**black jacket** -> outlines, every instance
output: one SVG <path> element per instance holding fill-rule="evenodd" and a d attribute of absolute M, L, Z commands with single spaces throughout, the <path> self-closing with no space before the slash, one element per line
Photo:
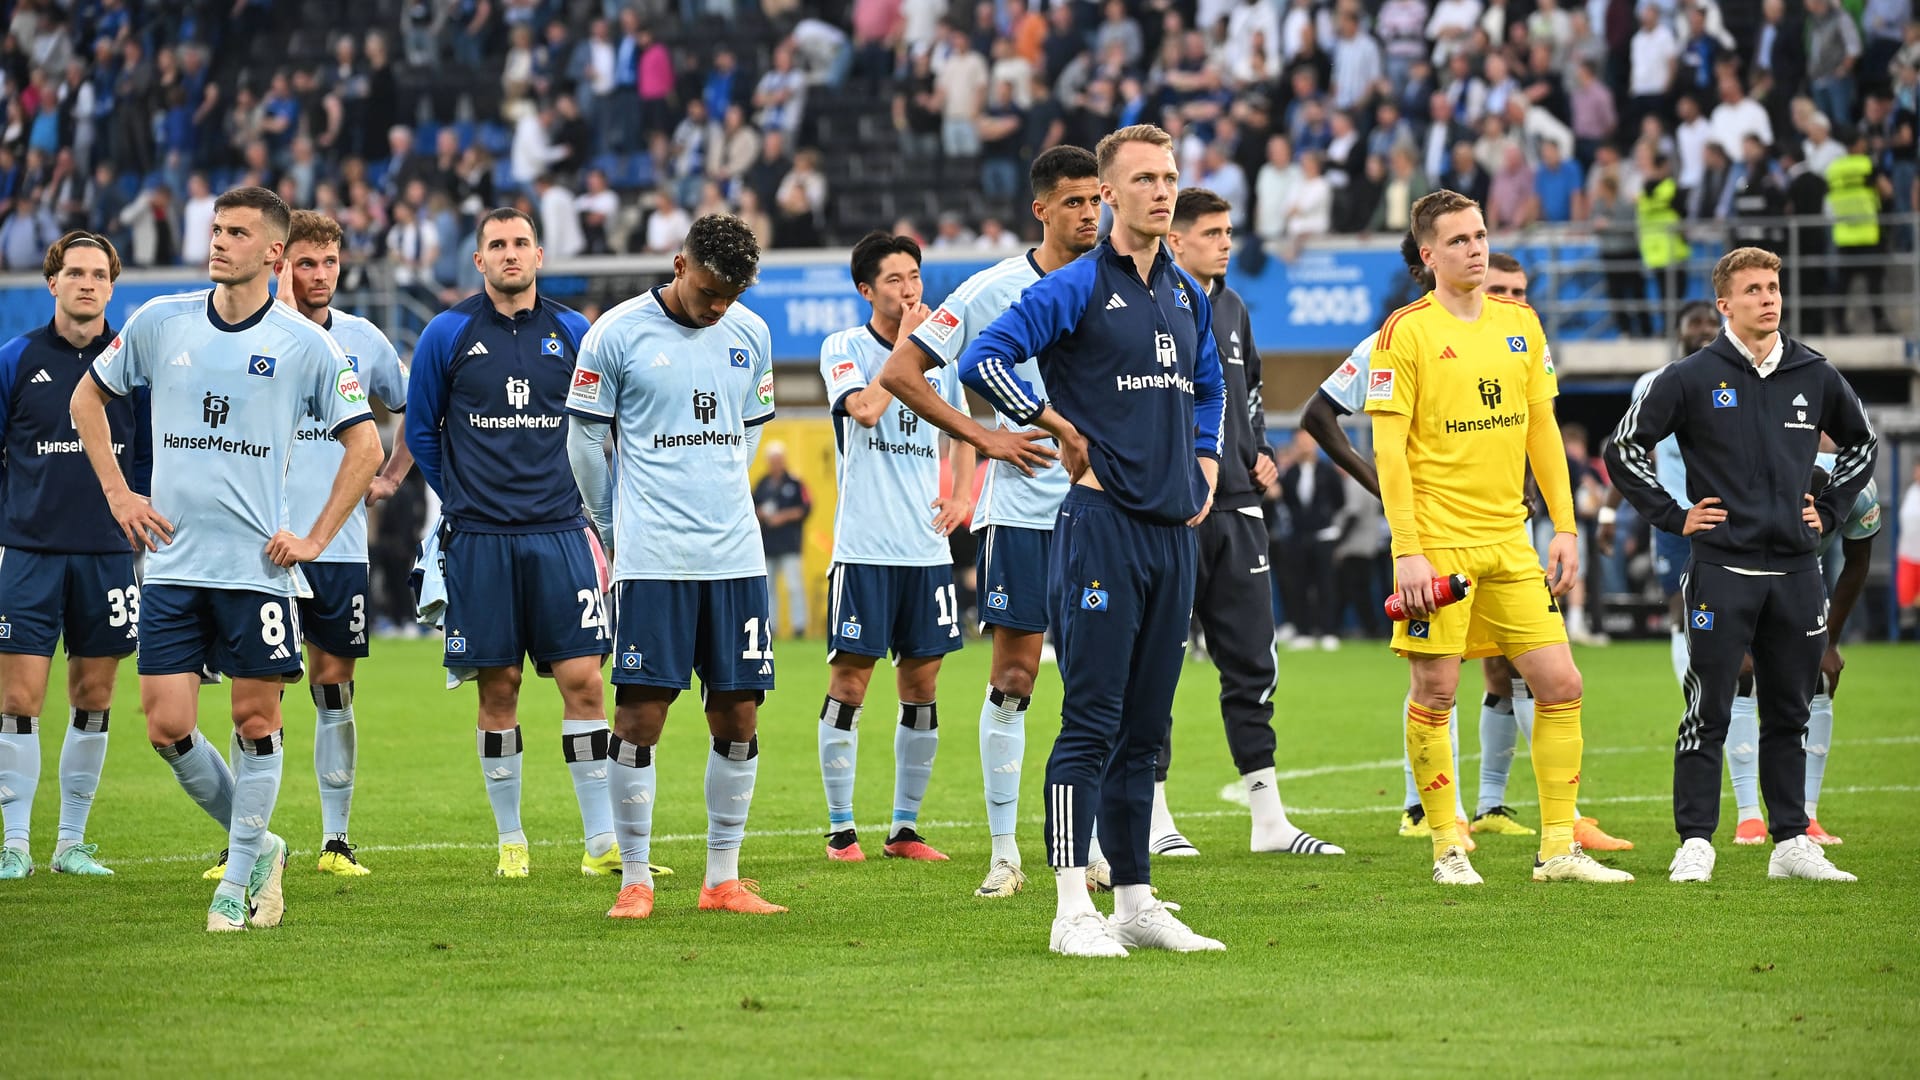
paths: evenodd
<path fill-rule="evenodd" d="M 1784 338 L 1781 363 L 1764 380 L 1723 332 L 1705 348 L 1667 367 L 1633 403 L 1604 450 L 1612 481 L 1649 523 L 1674 535 L 1682 535 L 1687 512 L 1658 484 L 1650 451 L 1668 434 L 1676 435 L 1686 469 L 1689 500 L 1717 497 L 1728 516 L 1725 522 L 1691 537 L 1693 558 L 1704 563 L 1755 570 L 1790 571 L 1816 568 L 1819 537 L 1800 517 L 1823 430 L 1839 449 L 1830 484 L 1816 497 L 1824 535 L 1835 529 L 1872 474 L 1878 441 L 1857 396 L 1841 374 L 1822 355 L 1793 340 Z"/>
<path fill-rule="evenodd" d="M 1261 361 L 1252 336 L 1249 316 L 1242 298 L 1218 280 L 1211 289 L 1214 334 L 1226 385 L 1225 412 L 1215 510 L 1234 510 L 1260 504 L 1264 496 L 1250 475 L 1259 454 L 1273 454 L 1266 440 Z"/>
<path fill-rule="evenodd" d="M 1341 473 L 1328 461 L 1317 455 L 1305 468 L 1313 469 L 1314 485 L 1310 499 L 1303 503 L 1300 496 L 1302 466 L 1297 463 L 1286 468 L 1281 477 L 1282 501 L 1291 519 L 1293 542 L 1312 543 L 1316 534 L 1334 524 L 1345 504 L 1345 490 Z"/>

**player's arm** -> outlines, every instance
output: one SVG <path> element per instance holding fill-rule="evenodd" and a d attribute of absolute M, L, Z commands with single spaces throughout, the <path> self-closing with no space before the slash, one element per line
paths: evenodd
<path fill-rule="evenodd" d="M 147 387 L 140 387 L 133 393 L 134 415 L 134 429 L 130 463 L 132 475 L 127 478 L 133 491 L 142 495 L 150 495 L 152 490 L 153 450 L 151 410 L 151 392 Z"/>
<path fill-rule="evenodd" d="M 0 444 L 4 444 L 6 434 L 19 358 L 24 351 L 27 341 L 23 334 L 10 340 L 0 347 Z M 0 478 L 4 478 L 6 471 L 5 455 L 0 455 Z"/>
<path fill-rule="evenodd" d="M 949 494 L 943 498 L 936 498 L 933 504 L 936 513 L 933 523 L 936 532 L 943 537 L 967 525 L 974 509 L 973 486 L 976 460 L 974 448 L 965 441 L 949 437 L 948 466 L 952 480 Z"/>
<path fill-rule="evenodd" d="M 1200 511 L 1187 523 L 1191 526 L 1198 526 L 1209 514 L 1218 482 L 1219 458 L 1223 448 L 1226 395 L 1224 373 L 1212 327 L 1211 305 L 1203 290 L 1199 290 L 1196 282 L 1188 278 L 1189 289 L 1193 293 L 1195 313 L 1198 320 L 1198 345 L 1195 367 L 1195 455 L 1208 490 Z"/>
<path fill-rule="evenodd" d="M 1710 529 L 1726 517 L 1726 511 L 1718 509 L 1719 498 L 1702 498 L 1692 511 L 1683 508 L 1660 486 L 1654 466 L 1654 450 L 1659 442 L 1677 429 L 1683 410 L 1681 381 L 1678 369 L 1671 366 L 1655 378 L 1629 409 L 1602 450 L 1613 484 L 1649 524 L 1679 537 Z"/>
<path fill-rule="evenodd" d="M 1823 429 L 1836 445 L 1836 458 L 1827 486 L 1815 500 L 1823 534 L 1838 526 L 1871 478 L 1877 454 L 1877 437 L 1857 396 L 1841 374 L 1829 364 L 1826 368 L 1827 387 L 1825 406 L 1821 412 Z"/>
<path fill-rule="evenodd" d="M 568 461 L 591 525 L 601 540 L 603 548 L 611 549 L 612 501 L 611 471 L 605 450 L 610 424 L 577 414 L 570 416 L 567 444 Z"/>
<path fill-rule="evenodd" d="M 70 416 L 114 517 L 132 546 L 156 551 L 159 545 L 171 543 L 174 525 L 154 509 L 147 497 L 132 491 L 115 455 L 106 406 L 110 398 L 123 397 L 146 384 L 146 374 L 136 336 L 140 328 L 140 312 L 136 312 L 115 342 L 97 358 L 85 379 L 80 379 L 70 400 Z"/>
<path fill-rule="evenodd" d="M 434 491 L 444 498 L 445 494 L 441 432 L 445 417 L 447 385 L 452 359 L 451 353 L 460 327 L 460 320 L 443 313 L 428 324 L 415 347 L 406 394 L 407 408 L 404 423 L 404 441 L 425 480 Z"/>
<path fill-rule="evenodd" d="M 385 464 L 370 484 L 366 499 L 367 506 L 372 506 L 394 495 L 415 463 L 405 436 L 405 414 L 408 390 L 406 373 L 390 343 L 381 337 L 386 352 L 372 367 L 373 388 L 388 409 L 401 414 L 401 425 Z"/>
<path fill-rule="evenodd" d="M 754 337 L 755 377 L 755 394 L 743 413 L 747 455 L 744 463 L 750 467 L 752 461 L 757 457 L 765 426 L 776 417 L 773 366 L 773 351 L 770 332 L 764 322 L 754 320 L 749 333 Z"/>
<path fill-rule="evenodd" d="M 1341 414 L 1337 406 L 1323 393 L 1316 391 L 1303 410 L 1300 427 L 1311 435 L 1337 467 L 1351 476 L 1376 497 L 1380 496 L 1381 484 L 1373 462 L 1354 447 L 1339 419 Z"/>
<path fill-rule="evenodd" d="M 1872 561 L 1873 534 L 1861 538 L 1847 537 L 1842 542 L 1843 567 L 1830 597 L 1827 627 L 1827 647 L 1821 663 L 1821 670 L 1827 681 L 1826 692 L 1835 696 L 1845 663 L 1838 646 L 1845 624 L 1867 581 Z"/>
<path fill-rule="evenodd" d="M 927 381 L 924 374 L 949 362 L 949 357 L 938 354 L 938 338 L 923 332 L 931 323 L 924 323 L 911 334 L 904 334 L 885 362 L 876 381 L 918 416 L 957 440 L 964 441 L 985 457 L 1007 461 L 1031 476 L 1035 466 L 1046 467 L 1058 454 L 1053 449 L 1040 444 L 1047 436 L 1041 432 L 1013 432 L 984 426 L 965 411 L 947 403 Z M 949 340 L 960 339 L 964 331 L 952 331 Z M 944 307 L 940 311 L 951 314 L 951 309 Z M 933 338 L 932 346 L 924 338 Z"/>
<path fill-rule="evenodd" d="M 1253 477 L 1262 493 L 1277 480 L 1278 470 L 1277 454 L 1268 440 L 1265 416 L 1263 368 L 1260 354 L 1253 337 L 1250 319 L 1243 303 L 1240 333 L 1244 346 L 1244 360 L 1248 390 L 1247 406 L 1251 428 L 1256 442 L 1257 456 L 1253 471 Z"/>
<path fill-rule="evenodd" d="M 959 374 L 963 383 L 1016 423 L 1035 425 L 1055 436 L 1061 448 L 1061 459 L 1076 482 L 1089 468 L 1086 442 L 1073 424 L 1041 400 L 1034 387 L 1019 376 L 1015 367 L 1021 358 L 1036 357 L 1076 326 L 1090 299 L 1094 268 L 1076 262 L 1038 280 L 969 342 L 960 358 Z"/>
<path fill-rule="evenodd" d="M 1436 609 L 1431 584 L 1435 570 L 1425 555 L 1415 516 L 1415 492 L 1408 450 L 1420 378 L 1418 333 L 1401 318 L 1390 317 L 1376 341 L 1370 360 L 1364 406 L 1374 422 L 1374 452 L 1382 503 L 1391 533 L 1397 589 L 1409 614 L 1423 619 Z"/>
<path fill-rule="evenodd" d="M 305 538 L 282 529 L 271 537 L 265 551 L 272 562 L 281 567 L 313 561 L 323 553 L 367 493 L 368 487 L 384 456 L 365 390 L 337 342 L 330 335 L 316 331 L 309 347 L 314 355 L 303 357 L 313 372 L 306 403 L 307 414 L 326 426 L 331 436 L 342 445 L 343 457 L 326 502 Z"/>
<path fill-rule="evenodd" d="M 1565 445 L 1557 422 L 1552 399 L 1530 403 L 1527 434 L 1527 456 L 1556 534 L 1548 549 L 1547 572 L 1550 590 L 1556 597 L 1571 591 L 1579 573 L 1578 545 L 1575 539 L 1577 526 Z"/>

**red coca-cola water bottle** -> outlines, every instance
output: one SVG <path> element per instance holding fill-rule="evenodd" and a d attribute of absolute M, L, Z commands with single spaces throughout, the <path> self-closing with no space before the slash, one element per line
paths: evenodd
<path fill-rule="evenodd" d="M 1433 578 L 1431 584 L 1436 607 L 1443 607 L 1457 602 L 1465 597 L 1472 584 L 1465 575 L 1456 573 Z M 1384 600 L 1383 608 L 1388 618 L 1396 622 L 1407 620 L 1409 616 L 1404 607 L 1401 595 L 1397 591 Z"/>

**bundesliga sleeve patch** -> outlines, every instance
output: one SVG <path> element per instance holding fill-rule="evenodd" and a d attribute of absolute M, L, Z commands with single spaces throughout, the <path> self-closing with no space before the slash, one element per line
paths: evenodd
<path fill-rule="evenodd" d="M 772 405 L 774 398 L 774 381 L 772 372 L 768 371 L 761 376 L 757 388 L 757 399 L 761 405 Z"/>
<path fill-rule="evenodd" d="M 598 403 L 602 381 L 601 373 L 584 370 L 577 370 L 574 376 L 570 393 L 576 400 L 586 403 Z"/>
<path fill-rule="evenodd" d="M 1391 370 L 1372 370 L 1370 374 L 1368 388 L 1366 396 L 1368 401 L 1391 401 L 1394 394 L 1395 373 Z"/>
<path fill-rule="evenodd" d="M 836 382 L 853 374 L 856 369 L 855 363 L 849 361 L 844 361 L 834 365 L 830 370 L 830 378 Z"/>
<path fill-rule="evenodd" d="M 1329 377 L 1329 382 L 1338 389 L 1345 390 L 1351 385 L 1358 374 L 1359 368 L 1350 357 Z"/>
<path fill-rule="evenodd" d="M 342 399 L 350 404 L 359 404 L 367 401 L 367 395 L 356 370 L 352 367 L 342 368 L 336 378 L 336 391 Z"/>
<path fill-rule="evenodd" d="M 943 344 L 950 340 L 959 327 L 960 323 L 959 317 L 943 305 L 925 322 L 923 329 L 927 336 L 938 342 Z"/>

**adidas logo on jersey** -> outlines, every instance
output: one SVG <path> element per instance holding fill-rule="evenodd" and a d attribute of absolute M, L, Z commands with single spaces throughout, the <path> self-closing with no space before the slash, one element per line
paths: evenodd
<path fill-rule="evenodd" d="M 650 367 L 671 367 L 671 362 L 669 358 L 664 352 L 656 354 L 651 363 Z"/>
<path fill-rule="evenodd" d="M 1458 359 L 1457 355 L 1451 346 L 1447 346 L 1440 355 L 1440 359 Z"/>
<path fill-rule="evenodd" d="M 1792 406 L 1802 408 L 1807 407 L 1809 403 L 1803 394 L 1795 397 L 1792 402 Z M 35 381 L 39 381 L 37 377 Z"/>
<path fill-rule="evenodd" d="M 283 660 L 288 659 L 292 656 L 284 643 L 275 647 L 274 651 L 269 656 L 269 660 Z"/>
<path fill-rule="evenodd" d="M 34 383 L 49 383 L 53 381 L 52 378 L 46 370 L 43 368 L 37 371 L 30 381 Z"/>
<path fill-rule="evenodd" d="M 191 360 L 189 354 L 183 353 L 176 356 L 169 361 L 169 366 L 191 367 Z"/>
<path fill-rule="evenodd" d="M 1110 295 L 1110 298 L 1105 307 L 1109 311 L 1121 309 L 1127 306 L 1126 302 L 1115 293 Z"/>
<path fill-rule="evenodd" d="M 477 342 L 467 351 L 466 356 L 480 356 L 487 355 L 488 351 L 483 343 Z"/>

